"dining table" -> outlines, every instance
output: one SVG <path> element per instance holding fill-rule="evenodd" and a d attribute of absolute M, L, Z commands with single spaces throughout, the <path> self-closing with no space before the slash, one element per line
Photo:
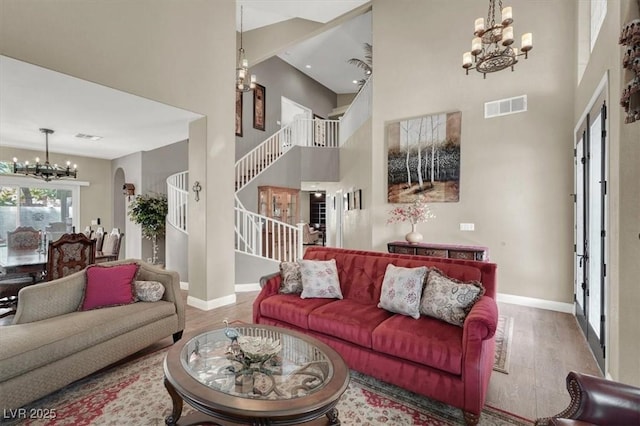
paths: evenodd
<path fill-rule="evenodd" d="M 35 282 L 40 280 L 47 267 L 47 254 L 45 250 L 16 250 L 10 249 L 6 246 L 0 246 L 0 280 L 20 276 L 31 276 Z"/>

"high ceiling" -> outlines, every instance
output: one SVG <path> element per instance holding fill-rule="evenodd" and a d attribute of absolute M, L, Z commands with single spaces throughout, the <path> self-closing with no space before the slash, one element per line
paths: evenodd
<path fill-rule="evenodd" d="M 149 150 L 186 139 L 188 135 L 188 123 L 201 115 L 156 102 L 9 58 L 0 55 L 0 145 L 42 151 L 44 147 L 44 136 L 38 129 L 44 127 L 53 129 L 55 133 L 49 137 L 50 152 L 109 159 L 113 159 L 136 152 Z M 369 12 L 290 48 L 277 56 L 337 93 L 353 93 L 357 86 L 351 81 L 363 78 L 363 72 L 345 62 L 351 57 L 363 58 L 363 44 L 371 41 L 371 18 Z M 240 28 L 240 5 L 244 6 L 243 27 L 245 31 L 297 17 L 321 23 L 325 23 L 367 2 L 361 0 L 238 0 L 237 27 Z M 104 139 L 96 141 L 76 137 L 77 134 L 100 136 Z"/>

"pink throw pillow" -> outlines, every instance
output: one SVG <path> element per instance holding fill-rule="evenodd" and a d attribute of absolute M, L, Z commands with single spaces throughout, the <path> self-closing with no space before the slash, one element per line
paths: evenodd
<path fill-rule="evenodd" d="M 112 266 L 89 266 L 86 271 L 86 285 L 84 297 L 80 310 L 83 311 L 112 306 L 116 306 L 129 304 L 135 302 L 135 293 L 133 287 L 133 282 L 138 270 L 138 265 L 134 263 Z"/>

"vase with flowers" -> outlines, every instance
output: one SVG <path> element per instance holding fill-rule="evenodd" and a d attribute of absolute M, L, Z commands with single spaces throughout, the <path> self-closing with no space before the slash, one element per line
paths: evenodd
<path fill-rule="evenodd" d="M 412 226 L 411 232 L 407 233 L 404 238 L 410 243 L 416 244 L 422 241 L 423 237 L 421 233 L 417 232 L 417 224 L 426 221 L 436 216 L 431 211 L 428 205 L 418 198 L 414 202 L 406 206 L 398 207 L 394 207 L 389 213 L 388 224 L 402 222 L 410 222 Z"/>

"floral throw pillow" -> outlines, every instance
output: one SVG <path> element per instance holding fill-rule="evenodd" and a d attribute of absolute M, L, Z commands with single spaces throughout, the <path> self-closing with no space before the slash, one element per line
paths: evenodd
<path fill-rule="evenodd" d="M 474 281 L 464 283 L 449 277 L 437 269 L 431 269 L 428 275 L 420 306 L 420 312 L 425 315 L 437 318 L 454 325 L 462 327 L 465 319 L 472 307 L 486 291 L 480 282 Z"/>
<path fill-rule="evenodd" d="M 295 262 L 280 262 L 280 269 L 281 279 L 279 293 L 284 294 L 299 294 L 303 291 L 302 281 L 299 264 Z"/>
<path fill-rule="evenodd" d="M 304 260 L 298 261 L 300 268 L 303 289 L 300 298 L 330 298 L 343 299 L 335 259 L 326 261 Z"/>
<path fill-rule="evenodd" d="M 383 281 L 380 299 L 378 307 L 394 313 L 410 316 L 416 319 L 420 318 L 420 299 L 423 287 L 428 270 L 425 266 L 421 267 L 411 268 L 398 267 L 390 263 L 386 269 Z"/>
<path fill-rule="evenodd" d="M 156 302 L 162 299 L 165 291 L 165 287 L 162 283 L 155 281 L 151 281 L 135 280 L 134 285 L 136 296 L 136 301 L 149 302 Z"/>

